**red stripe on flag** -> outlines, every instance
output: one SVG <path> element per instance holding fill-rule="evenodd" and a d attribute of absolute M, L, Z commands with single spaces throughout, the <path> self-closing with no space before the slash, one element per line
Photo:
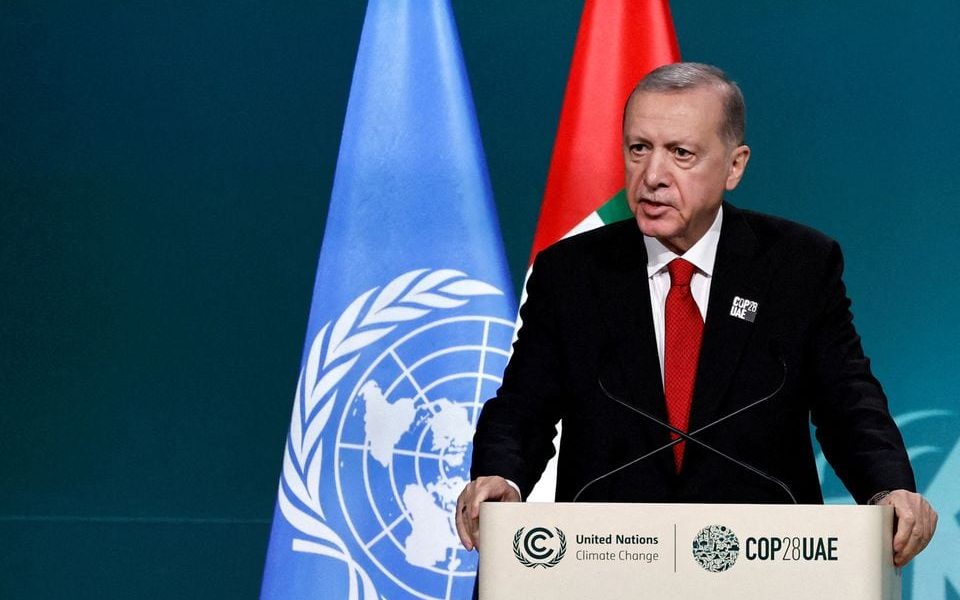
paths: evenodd
<path fill-rule="evenodd" d="M 622 110 L 627 95 L 644 75 L 658 66 L 679 61 L 679 50 L 667 0 L 587 0 L 582 14 L 544 196 L 530 260 L 542 249 L 558 240 L 622 188 L 624 180 L 621 141 Z"/>

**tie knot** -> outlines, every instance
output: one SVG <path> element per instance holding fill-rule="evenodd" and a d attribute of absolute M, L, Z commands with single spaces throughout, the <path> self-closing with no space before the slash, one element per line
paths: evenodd
<path fill-rule="evenodd" d="M 671 279 L 671 287 L 689 287 L 692 275 L 696 268 L 693 264 L 681 258 L 677 258 L 668 263 L 668 268 Z"/>

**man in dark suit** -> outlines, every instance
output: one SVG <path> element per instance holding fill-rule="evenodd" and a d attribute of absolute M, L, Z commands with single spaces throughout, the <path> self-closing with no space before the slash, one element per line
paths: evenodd
<path fill-rule="evenodd" d="M 623 136 L 627 200 L 636 220 L 611 225 L 557 243 L 538 255 L 528 286 L 528 299 L 521 311 L 523 324 L 498 396 L 487 402 L 479 419 L 473 453 L 472 478 L 458 501 L 457 527 L 466 548 L 476 547 L 480 501 L 517 501 L 529 494 L 552 454 L 556 422 L 563 420 L 556 495 L 557 501 L 664 502 L 822 502 L 808 423 L 812 420 L 826 457 L 857 501 L 894 505 L 899 524 L 894 543 L 895 564 L 904 565 L 927 544 L 936 526 L 936 513 L 915 490 L 914 476 L 881 387 L 871 373 L 854 327 L 842 278 L 842 256 L 836 243 L 811 229 L 784 220 L 740 210 L 723 202 L 723 192 L 737 187 L 751 154 L 744 142 L 744 104 L 739 88 L 717 69 L 705 65 L 682 63 L 662 67 L 644 78 L 631 95 L 624 113 Z M 679 439 L 671 429 L 692 434 L 703 445 Z"/>

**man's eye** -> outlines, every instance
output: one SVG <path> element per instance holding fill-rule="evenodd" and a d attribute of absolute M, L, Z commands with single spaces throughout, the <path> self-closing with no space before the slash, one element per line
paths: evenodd
<path fill-rule="evenodd" d="M 674 151 L 675 156 L 682 159 L 692 157 L 693 153 L 682 147 L 677 147 Z"/>
<path fill-rule="evenodd" d="M 642 153 L 647 150 L 647 145 L 640 143 L 634 143 L 629 146 L 630 152 L 634 154 L 638 154 Z"/>

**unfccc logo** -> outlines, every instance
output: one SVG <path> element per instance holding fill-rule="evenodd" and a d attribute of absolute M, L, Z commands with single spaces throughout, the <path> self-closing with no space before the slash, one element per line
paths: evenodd
<path fill-rule="evenodd" d="M 514 536 L 513 547 L 515 555 L 519 562 L 525 566 L 533 568 L 540 567 L 550 568 L 558 564 L 565 554 L 566 550 L 566 541 L 564 533 L 558 528 L 551 529 L 543 527 L 530 528 L 524 535 L 524 528 L 518 529 Z"/>

